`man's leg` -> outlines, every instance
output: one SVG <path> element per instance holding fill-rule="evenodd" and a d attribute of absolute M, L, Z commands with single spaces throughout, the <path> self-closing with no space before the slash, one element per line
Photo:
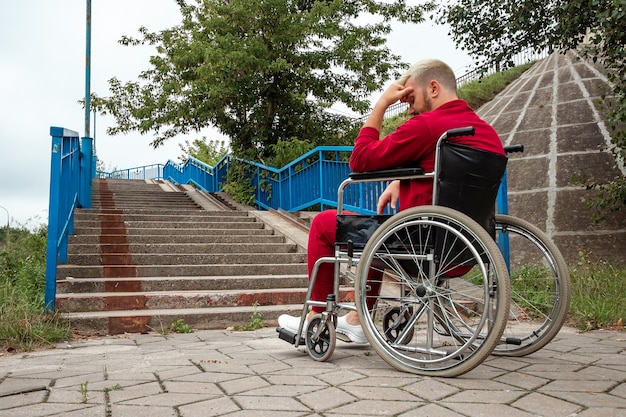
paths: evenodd
<path fill-rule="evenodd" d="M 327 210 L 320 213 L 313 218 L 309 232 L 308 246 L 307 251 L 308 275 L 310 280 L 315 262 L 322 257 L 330 257 L 334 256 L 334 251 L 337 219 L 335 210 Z M 334 263 L 324 263 L 319 268 L 317 274 L 314 287 L 312 289 L 311 300 L 318 301 L 326 301 L 327 295 L 333 293 L 334 289 Z M 279 326 L 290 330 L 296 332 L 300 322 L 300 317 L 295 317 L 284 314 L 278 318 L 278 322 Z M 307 317 L 308 320 L 312 315 L 325 311 L 325 307 L 312 307 L 312 311 Z"/>
<path fill-rule="evenodd" d="M 311 279 L 313 268 L 318 259 L 325 257 L 330 257 L 334 256 L 337 219 L 337 215 L 335 210 L 326 210 L 315 216 L 310 227 L 307 253 L 308 271 L 309 279 Z M 318 269 L 314 286 L 312 290 L 311 300 L 318 301 L 325 301 L 328 294 L 333 293 L 334 287 L 334 264 L 330 263 L 322 263 Z M 320 313 L 324 311 L 325 307 L 312 307 L 313 312 Z"/>

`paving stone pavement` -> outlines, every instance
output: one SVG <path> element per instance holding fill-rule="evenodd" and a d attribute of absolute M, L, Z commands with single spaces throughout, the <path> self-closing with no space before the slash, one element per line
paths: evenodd
<path fill-rule="evenodd" d="M 418 376 L 397 371 L 388 365 L 367 345 L 356 345 L 339 342 L 330 362 L 316 362 L 302 349 L 298 349 L 279 339 L 273 327 L 253 332 L 208 331 L 162 336 L 158 334 L 132 334 L 89 340 L 80 340 L 48 350 L 0 356 L 0 416 L 21 417 L 49 416 L 88 417 L 178 417 L 199 416 L 264 417 L 329 416 L 470 417 L 487 416 L 514 417 L 539 416 L 626 417 L 626 332 L 596 331 L 581 334 L 566 327 L 545 349 L 523 358 L 491 357 L 473 371 L 456 378 L 438 378 Z"/>

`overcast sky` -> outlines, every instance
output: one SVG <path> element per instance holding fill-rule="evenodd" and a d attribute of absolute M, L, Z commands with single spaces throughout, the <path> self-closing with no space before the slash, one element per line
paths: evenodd
<path fill-rule="evenodd" d="M 12 227 L 47 224 L 50 166 L 50 126 L 59 126 L 78 132 L 80 137 L 84 136 L 84 109 L 77 103 L 85 94 L 85 30 L 86 0 L 0 0 L 2 20 L 0 27 L 0 161 L 0 205 L 9 211 Z M 136 80 L 139 72 L 148 68 L 148 58 L 154 51 L 147 47 L 125 47 L 117 44 L 122 35 L 137 35 L 140 25 L 154 31 L 174 26 L 181 21 L 175 0 L 92 0 L 92 45 L 91 92 L 101 96 L 109 95 L 107 80 L 115 76 L 124 82 Z M 97 154 L 107 168 L 129 168 L 178 159 L 181 154 L 178 143 L 206 135 L 211 139 L 221 137 L 211 128 L 200 133 L 168 142 L 156 150 L 149 146 L 153 138 L 135 133 L 122 136 L 107 136 L 106 128 L 113 124 L 112 119 L 98 115 L 95 132 L 92 121 L 91 135 L 96 137 Z M 445 28 L 426 23 L 419 25 L 397 25 L 387 41 L 391 49 L 409 63 L 425 58 L 438 58 L 447 62 L 459 77 L 470 67 L 472 61 L 466 54 L 456 49 Z M 0 227 L 6 226 L 6 211 L 0 208 Z"/>

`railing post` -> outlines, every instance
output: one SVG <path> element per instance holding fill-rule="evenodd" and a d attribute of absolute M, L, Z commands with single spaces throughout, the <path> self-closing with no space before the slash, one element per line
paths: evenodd
<path fill-rule="evenodd" d="M 79 206 L 83 208 L 92 208 L 92 166 L 93 153 L 92 155 L 93 147 L 93 139 L 88 137 L 83 137 L 81 140 L 80 167 L 80 183 L 79 202 Z"/>
<path fill-rule="evenodd" d="M 93 179 L 97 178 L 97 173 L 96 175 L 97 167 L 97 157 L 94 148 L 94 150 L 91 161 L 91 178 Z M 95 137 L 94 139 L 94 146 L 95 144 Z"/>
<path fill-rule="evenodd" d="M 54 311 L 55 307 L 57 266 L 59 262 L 67 262 L 67 249 L 68 235 L 72 233 L 73 225 L 73 210 L 78 206 L 80 182 L 80 145 L 78 133 L 58 127 L 50 127 L 50 133 L 52 140 L 50 174 L 50 187 L 48 217 L 48 233 L 46 255 L 46 276 L 44 300 L 44 305 L 46 312 Z"/>
<path fill-rule="evenodd" d="M 497 197 L 496 209 L 498 214 L 507 215 L 508 213 L 508 196 L 507 173 L 505 171 L 500 184 Z M 497 243 L 499 247 L 508 269 L 510 270 L 510 254 L 509 235 L 505 231 L 497 232 Z"/>
<path fill-rule="evenodd" d="M 52 137 L 51 160 L 50 179 L 48 219 L 48 231 L 46 261 L 46 272 L 45 295 L 44 305 L 47 312 L 54 311 L 55 306 L 56 286 L 57 252 L 57 237 L 59 234 L 59 205 L 60 201 L 59 192 L 59 187 L 61 171 L 62 141 L 62 136 L 53 136 L 56 134 L 51 130 Z"/>
<path fill-rule="evenodd" d="M 319 151 L 318 157 L 319 165 L 319 179 L 320 201 L 320 211 L 324 211 L 325 209 L 324 198 L 324 190 L 323 183 L 324 173 L 324 169 L 323 152 Z"/>
<path fill-rule="evenodd" d="M 256 167 L 256 183 L 257 181 L 256 188 L 256 193 L 257 197 L 256 198 L 257 202 L 261 202 L 262 193 L 261 186 L 261 177 L 262 179 L 261 173 L 261 169 L 260 167 Z"/>

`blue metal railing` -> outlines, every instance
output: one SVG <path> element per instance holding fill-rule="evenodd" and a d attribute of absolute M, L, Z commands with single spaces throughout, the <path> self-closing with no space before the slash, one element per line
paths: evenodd
<path fill-rule="evenodd" d="M 255 195 L 255 203 L 260 210 L 279 209 L 290 211 L 297 211 L 318 206 L 320 210 L 337 206 L 337 190 L 340 184 L 349 174 L 348 158 L 353 148 L 352 146 L 323 146 L 315 148 L 282 168 L 275 168 L 262 164 L 237 158 L 227 155 L 212 167 L 192 157 L 182 165 L 170 160 L 163 168 L 163 179 L 179 184 L 191 184 L 207 192 L 218 192 L 223 190 L 228 170 L 232 162 L 236 161 L 245 173 L 245 177 L 250 178 Z M 377 196 L 385 185 L 381 183 L 366 183 L 347 189 L 344 198 L 344 205 L 346 209 L 364 213 L 374 213 L 376 209 L 376 199 L 372 196 Z"/>
<path fill-rule="evenodd" d="M 178 184 L 191 184 L 207 192 L 215 192 L 222 191 L 225 183 L 227 174 L 231 159 L 231 155 L 226 155 L 213 167 L 197 159 L 190 157 L 183 165 L 170 160 L 164 165 L 162 178 Z"/>
<path fill-rule="evenodd" d="M 46 265 L 45 306 L 46 311 L 54 311 L 56 291 L 56 271 L 58 262 L 63 263 L 67 262 L 67 252 L 68 238 L 73 232 L 74 210 L 78 207 L 90 208 L 91 204 L 92 150 L 92 138 L 82 138 L 81 142 L 77 132 L 58 127 L 50 127 L 50 134 L 52 138 L 49 204 L 48 235 L 47 242 Z"/>
<path fill-rule="evenodd" d="M 95 178 L 121 179 L 136 180 L 142 180 L 159 179 L 163 178 L 163 164 L 154 164 L 108 172 L 101 171 L 99 170 L 95 171 Z"/>

